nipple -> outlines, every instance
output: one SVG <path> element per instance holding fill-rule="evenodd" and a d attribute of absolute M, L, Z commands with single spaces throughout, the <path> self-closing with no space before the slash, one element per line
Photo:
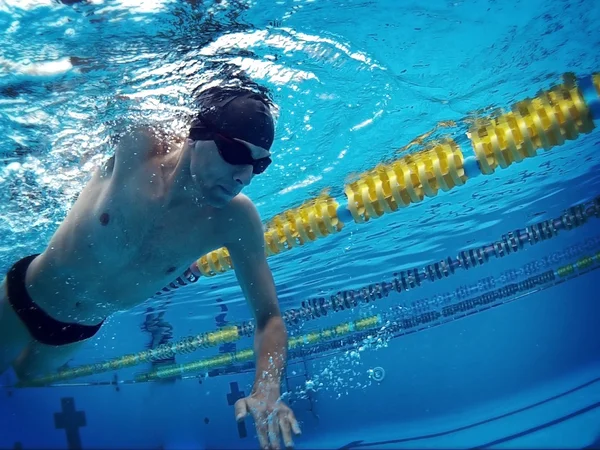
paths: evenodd
<path fill-rule="evenodd" d="M 105 226 L 109 223 L 110 219 L 110 217 L 108 213 L 104 212 L 105 213 L 102 213 L 99 219 L 101 224 L 101 225 Z"/>

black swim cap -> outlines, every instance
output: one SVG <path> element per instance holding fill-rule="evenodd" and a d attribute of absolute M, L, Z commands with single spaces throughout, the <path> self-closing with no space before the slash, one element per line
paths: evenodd
<path fill-rule="evenodd" d="M 199 98 L 200 108 L 199 116 L 192 122 L 191 127 L 206 125 L 230 138 L 237 138 L 268 150 L 272 146 L 274 138 L 274 121 L 268 105 L 260 95 L 252 92 L 236 89 L 212 88 L 201 94 Z"/>

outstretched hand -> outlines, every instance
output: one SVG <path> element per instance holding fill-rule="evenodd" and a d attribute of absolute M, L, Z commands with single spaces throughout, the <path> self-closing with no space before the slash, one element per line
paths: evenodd
<path fill-rule="evenodd" d="M 299 435 L 301 431 L 293 412 L 287 405 L 280 400 L 279 395 L 272 395 L 255 392 L 249 396 L 238 400 L 234 407 L 236 420 L 239 422 L 244 420 L 250 413 L 253 417 L 257 431 L 261 449 L 280 449 L 280 442 L 282 438 L 285 448 L 293 448 L 292 431 L 295 435 Z"/>

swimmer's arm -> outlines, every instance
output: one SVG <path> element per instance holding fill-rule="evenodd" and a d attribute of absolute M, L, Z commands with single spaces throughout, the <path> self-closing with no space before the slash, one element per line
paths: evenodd
<path fill-rule="evenodd" d="M 259 215 L 251 201 L 243 195 L 239 195 L 231 202 L 236 204 L 234 215 L 231 222 L 235 224 L 229 234 L 229 240 L 225 244 L 230 254 L 237 278 L 256 320 L 256 326 L 254 346 L 256 356 L 256 375 L 252 393 L 260 392 L 279 397 L 280 393 L 280 382 L 287 356 L 287 331 L 281 315 L 273 277 L 265 256 L 264 233 Z"/>

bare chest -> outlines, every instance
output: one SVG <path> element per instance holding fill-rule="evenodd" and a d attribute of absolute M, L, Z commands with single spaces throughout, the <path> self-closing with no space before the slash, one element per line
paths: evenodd
<path fill-rule="evenodd" d="M 164 202 L 163 187 L 156 181 L 149 183 L 147 175 L 140 180 L 133 178 L 126 184 L 100 180 L 79 198 L 64 226 L 63 234 L 70 244 L 63 243 L 63 247 L 70 247 L 72 255 L 94 266 L 96 280 L 111 278 L 115 287 L 122 290 L 119 280 L 142 279 L 150 290 L 166 280 L 170 281 L 184 271 L 192 261 L 220 245 L 220 239 L 218 235 L 217 218 L 213 209 L 199 206 L 192 201 L 173 203 Z"/>
<path fill-rule="evenodd" d="M 217 244 L 216 227 L 213 226 L 214 220 L 209 211 L 202 210 L 191 202 L 176 206 L 165 206 L 147 193 L 135 190 L 112 198 L 104 204 L 98 204 L 95 213 L 97 220 L 94 242 L 91 242 L 94 252 L 107 262 L 128 267 L 153 278 L 174 272 L 183 265 L 187 265 L 204 251 Z"/>

